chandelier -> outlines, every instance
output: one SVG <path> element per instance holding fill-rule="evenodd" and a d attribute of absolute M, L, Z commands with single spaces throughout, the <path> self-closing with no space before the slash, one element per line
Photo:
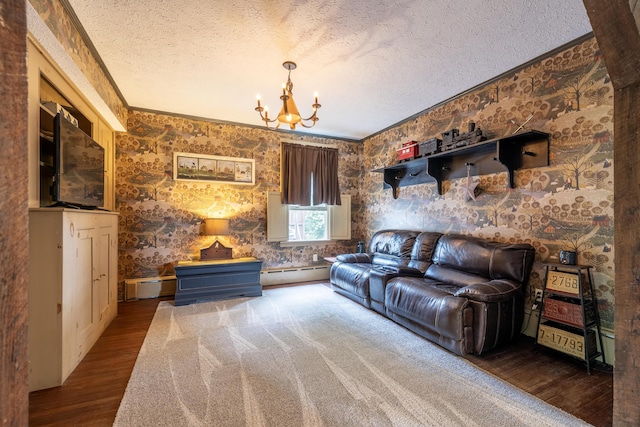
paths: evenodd
<path fill-rule="evenodd" d="M 282 101 L 282 107 L 276 119 L 270 119 L 268 113 L 268 106 L 262 107 L 260 96 L 257 97 L 257 106 L 255 109 L 260 115 L 261 120 L 265 122 L 267 128 L 270 128 L 270 123 L 278 122 L 275 128 L 277 128 L 282 124 L 288 124 L 291 129 L 295 129 L 297 124 L 307 128 L 313 127 L 319 119 L 317 116 L 317 111 L 321 106 L 318 102 L 318 94 L 314 93 L 315 101 L 312 105 L 313 113 L 309 118 L 302 118 L 293 99 L 293 84 L 290 77 L 291 71 L 296 69 L 297 65 L 291 61 L 287 61 L 282 64 L 284 68 L 289 70 L 287 82 L 282 84 L 282 94 L 280 98 Z M 310 125 L 304 123 L 311 121 Z"/>

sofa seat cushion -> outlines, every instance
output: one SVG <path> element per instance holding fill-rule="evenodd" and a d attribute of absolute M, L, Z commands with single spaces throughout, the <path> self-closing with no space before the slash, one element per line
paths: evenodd
<path fill-rule="evenodd" d="M 521 287 L 520 283 L 508 280 L 493 280 L 482 283 L 476 283 L 459 289 L 455 294 L 456 296 L 463 297 L 483 302 L 499 302 L 509 300 L 517 296 L 516 294 L 521 295 Z"/>
<path fill-rule="evenodd" d="M 443 283 L 427 279 L 414 277 L 397 277 L 392 279 L 387 283 L 385 301 L 387 311 L 401 317 L 420 324 L 425 328 L 445 337 L 458 341 L 465 339 L 465 327 L 470 327 L 473 321 L 472 310 L 465 310 L 469 304 L 466 298 L 460 298 L 453 295 L 458 289 L 455 285 Z"/>

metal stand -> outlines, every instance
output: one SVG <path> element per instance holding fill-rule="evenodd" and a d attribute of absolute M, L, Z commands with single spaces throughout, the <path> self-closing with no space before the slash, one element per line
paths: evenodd
<path fill-rule="evenodd" d="M 601 357 L 606 364 L 599 316 L 591 272 L 592 266 L 549 263 L 546 267 L 542 298 L 534 348 L 539 344 L 570 355 L 585 361 L 589 375 L 592 363 L 596 358 Z M 585 278 L 587 282 L 585 288 Z"/>

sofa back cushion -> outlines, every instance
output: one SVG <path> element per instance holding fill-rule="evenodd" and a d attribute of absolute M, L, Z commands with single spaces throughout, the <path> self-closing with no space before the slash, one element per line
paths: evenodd
<path fill-rule="evenodd" d="M 435 264 L 431 264 L 424 275 L 429 279 L 435 280 L 437 282 L 452 285 L 448 290 L 453 294 L 459 290 L 457 289 L 479 283 L 483 283 L 488 281 L 487 277 L 467 272 L 466 271 L 442 266 Z"/>
<path fill-rule="evenodd" d="M 373 255 L 372 263 L 379 265 L 407 265 L 414 245 L 416 236 L 421 233 L 417 231 L 401 230 L 383 230 L 375 233 L 372 238 L 369 245 L 370 251 Z"/>
<path fill-rule="evenodd" d="M 441 268 L 461 270 L 472 275 L 484 277 L 491 280 L 499 279 L 514 280 L 521 283 L 527 283 L 534 258 L 534 248 L 527 244 L 510 244 L 495 242 L 469 236 L 455 235 L 444 235 L 439 239 L 434 251 L 433 262 Z"/>
<path fill-rule="evenodd" d="M 415 242 L 412 249 L 411 256 L 408 266 L 419 270 L 424 273 L 432 262 L 434 250 L 438 240 L 442 235 L 442 233 L 432 232 L 422 232 L 415 238 Z"/>

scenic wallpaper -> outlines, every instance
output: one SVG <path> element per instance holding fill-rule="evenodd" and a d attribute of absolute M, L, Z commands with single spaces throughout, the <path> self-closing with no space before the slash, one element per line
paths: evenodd
<path fill-rule="evenodd" d="M 119 245 L 119 278 L 121 283 L 130 278 L 174 275 L 173 265 L 178 260 L 198 259 L 200 249 L 208 247 L 216 240 L 215 236 L 201 236 L 201 226 L 203 218 L 229 218 L 231 235 L 218 238 L 226 247 L 233 247 L 233 257 L 252 256 L 263 260 L 263 268 L 294 267 L 325 264 L 321 257 L 355 251 L 356 242 L 343 240 L 331 245 L 282 247 L 276 242 L 267 242 L 266 231 L 267 192 L 280 190 L 280 138 L 323 144 L 337 147 L 341 154 L 339 169 L 341 193 L 352 195 L 352 209 L 360 211 L 358 191 L 363 172 L 361 168 L 363 144 L 311 137 L 292 136 L 260 128 L 252 128 L 136 111 L 129 111 L 128 132 L 117 136 L 116 185 L 116 202 L 120 212 Z M 197 155 L 211 155 L 255 160 L 255 185 L 237 184 L 173 179 L 173 165 L 174 153 L 189 153 Z M 366 231 L 357 224 L 352 224 L 354 240 Z M 318 254 L 320 260 L 313 262 L 313 254 Z"/>
<path fill-rule="evenodd" d="M 613 89 L 595 39 L 590 39 L 521 69 L 426 112 L 415 119 L 366 140 L 364 146 L 365 181 L 361 191 L 363 208 L 354 220 L 367 224 L 367 235 L 384 228 L 404 228 L 474 235 L 498 241 L 531 243 L 538 253 L 530 285 L 540 288 L 544 277 L 544 262 L 558 262 L 558 252 L 563 249 L 577 251 L 579 264 L 591 265 L 595 290 L 604 327 L 613 328 L 614 299 L 613 184 Z M 469 198 L 465 190 L 466 178 L 443 182 L 443 196 L 438 195 L 435 183 L 401 187 L 398 199 L 394 201 L 391 189 L 382 189 L 382 174 L 369 171 L 397 163 L 396 149 L 409 140 L 423 141 L 455 128 L 465 133 L 471 120 L 490 138 L 510 135 L 529 119 L 525 128 L 551 133 L 550 166 L 516 171 L 516 189 L 507 188 L 507 173 L 471 177 L 478 183 L 476 200 Z"/>
<path fill-rule="evenodd" d="M 467 234 L 505 242 L 528 242 L 538 250 L 530 287 L 542 287 L 544 262 L 556 261 L 560 249 L 577 250 L 579 263 L 593 266 L 594 283 L 604 327 L 613 328 L 614 299 L 613 182 L 613 88 L 593 37 L 428 110 L 417 117 L 359 143 L 280 133 L 259 128 L 132 110 L 128 112 L 128 132 L 116 135 L 116 201 L 120 214 L 119 245 L 119 281 L 121 288 L 125 279 L 171 275 L 175 261 L 197 258 L 200 249 L 208 246 L 216 239 L 199 235 L 202 219 L 209 217 L 230 217 L 232 234 L 219 239 L 234 250 L 234 257 L 253 256 L 264 260 L 264 269 L 323 264 L 322 257 L 354 251 L 358 240 L 368 240 L 375 231 L 388 227 Z M 390 189 L 383 189 L 383 175 L 372 170 L 398 163 L 397 150 L 405 141 L 423 141 L 455 128 L 466 131 L 471 120 L 490 138 L 510 135 L 527 120 L 525 127 L 550 133 L 550 166 L 516 171 L 516 189 L 507 188 L 507 173 L 471 177 L 478 183 L 476 200 L 468 198 L 464 189 L 467 178 L 445 181 L 441 197 L 434 182 L 403 187 L 395 200 Z M 352 194 L 352 240 L 320 247 L 284 247 L 266 241 L 266 192 L 279 190 L 281 137 L 337 147 L 341 153 L 339 169 L 341 193 Z M 173 152 L 255 159 L 255 186 L 173 180 Z M 315 252 L 321 257 L 315 264 L 311 258 Z"/>

